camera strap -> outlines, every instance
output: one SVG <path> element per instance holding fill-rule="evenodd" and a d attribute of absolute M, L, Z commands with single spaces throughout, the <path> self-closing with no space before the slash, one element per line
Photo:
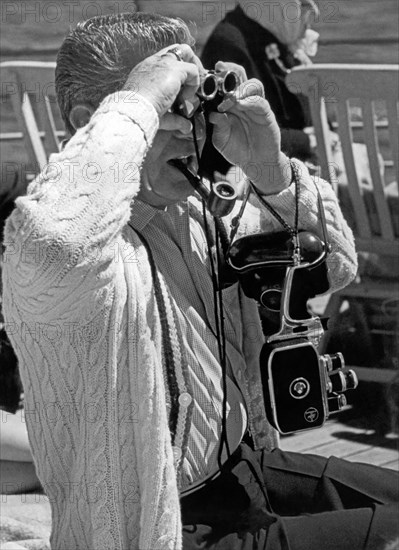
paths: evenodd
<path fill-rule="evenodd" d="M 250 187 L 261 203 L 273 216 L 294 239 L 297 240 L 299 220 L 299 205 L 300 185 L 299 176 L 297 168 L 294 163 L 290 160 L 291 172 L 291 184 L 294 183 L 295 185 L 295 211 L 294 228 L 291 227 L 282 217 L 267 201 L 252 182 L 250 182 Z"/>
<path fill-rule="evenodd" d="M 271 205 L 259 191 L 254 184 L 250 181 L 239 212 L 237 216 L 232 220 L 230 238 L 230 243 L 232 242 L 238 230 L 240 222 L 242 216 L 251 191 L 255 194 L 260 202 L 282 226 L 291 236 L 294 242 L 294 261 L 296 264 L 300 263 L 300 252 L 298 236 L 299 224 L 299 209 L 300 185 L 299 168 L 294 162 L 290 161 L 292 176 L 291 184 L 295 183 L 295 210 L 294 227 L 291 227 L 284 219 Z M 331 248 L 328 237 L 327 225 L 326 220 L 323 202 L 316 182 L 312 180 L 316 189 L 319 215 L 326 252 L 329 253 Z"/>

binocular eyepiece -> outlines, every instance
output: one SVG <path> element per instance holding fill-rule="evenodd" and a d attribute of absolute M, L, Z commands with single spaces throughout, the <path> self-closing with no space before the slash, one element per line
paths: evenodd
<path fill-rule="evenodd" d="M 218 94 L 222 98 L 229 93 L 233 93 L 238 87 L 240 83 L 239 77 L 235 72 L 231 71 L 215 72 L 217 71 L 209 71 L 201 78 L 201 82 L 197 94 L 202 99 L 208 101 L 213 100 Z"/>
<path fill-rule="evenodd" d="M 197 99 L 194 105 L 190 104 L 188 106 L 187 102 L 177 99 L 173 107 L 174 112 L 183 116 L 186 118 L 190 118 L 202 107 L 203 110 L 208 112 L 216 110 L 217 106 L 222 102 L 226 95 L 233 93 L 238 87 L 240 83 L 240 77 L 233 71 L 218 71 L 210 70 L 201 77 L 200 85 L 196 93 Z"/>

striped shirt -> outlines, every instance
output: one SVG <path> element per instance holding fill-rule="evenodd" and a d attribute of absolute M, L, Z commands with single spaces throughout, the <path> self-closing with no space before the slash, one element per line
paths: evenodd
<path fill-rule="evenodd" d="M 183 202 L 160 210 L 136 199 L 132 206 L 131 223 L 148 241 L 158 269 L 164 278 L 175 305 L 186 354 L 191 392 L 186 398 L 193 401 L 192 420 L 188 437 L 188 446 L 182 469 L 182 490 L 191 488 L 218 471 L 218 455 L 222 425 L 222 404 L 223 400 L 222 371 L 219 358 L 214 308 L 214 299 L 209 256 L 204 232 L 198 217 L 190 215 L 190 209 L 195 209 L 194 205 Z M 239 309 L 237 284 L 223 291 L 227 364 L 227 436 L 230 453 L 238 446 L 246 429 L 247 415 L 243 397 L 233 373 L 231 365 L 238 366 L 245 361 L 241 348 L 242 330 Z M 227 458 L 225 449 L 221 460 Z"/>

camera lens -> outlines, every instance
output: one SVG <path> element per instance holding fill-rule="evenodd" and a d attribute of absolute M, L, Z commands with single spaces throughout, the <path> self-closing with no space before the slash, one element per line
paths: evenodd
<path fill-rule="evenodd" d="M 260 297 L 260 301 L 262 305 L 266 308 L 271 311 L 278 312 L 280 311 L 282 291 L 274 289 L 268 289 L 263 291 Z"/>
<path fill-rule="evenodd" d="M 228 183 L 221 182 L 217 182 L 214 186 L 213 188 L 215 193 L 222 198 L 232 198 L 232 197 L 236 198 L 237 195 L 235 190 L 233 186 Z"/>
<path fill-rule="evenodd" d="M 218 182 L 213 184 L 207 201 L 207 207 L 214 217 L 223 217 L 230 213 L 234 207 L 237 194 L 233 186 L 226 182 Z"/>

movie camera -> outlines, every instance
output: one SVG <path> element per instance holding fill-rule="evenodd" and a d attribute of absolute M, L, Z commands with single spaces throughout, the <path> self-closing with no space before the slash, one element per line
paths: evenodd
<path fill-rule="evenodd" d="M 331 413 L 341 410 L 347 403 L 344 392 L 357 387 L 358 381 L 354 371 L 346 368 L 342 353 L 320 355 L 317 348 L 326 328 L 326 320 L 312 314 L 308 310 L 308 300 L 319 294 L 327 291 L 329 287 L 326 263 L 328 245 L 311 231 L 299 231 L 296 238 L 284 232 L 270 235 L 262 233 L 237 239 L 230 247 L 227 258 L 228 265 L 238 274 L 244 293 L 248 296 L 257 300 L 263 313 L 267 316 L 269 329 L 272 333 L 266 334 L 266 340 L 260 356 L 261 374 L 265 397 L 266 412 L 269 420 L 280 433 L 285 434 L 322 426 Z"/>

